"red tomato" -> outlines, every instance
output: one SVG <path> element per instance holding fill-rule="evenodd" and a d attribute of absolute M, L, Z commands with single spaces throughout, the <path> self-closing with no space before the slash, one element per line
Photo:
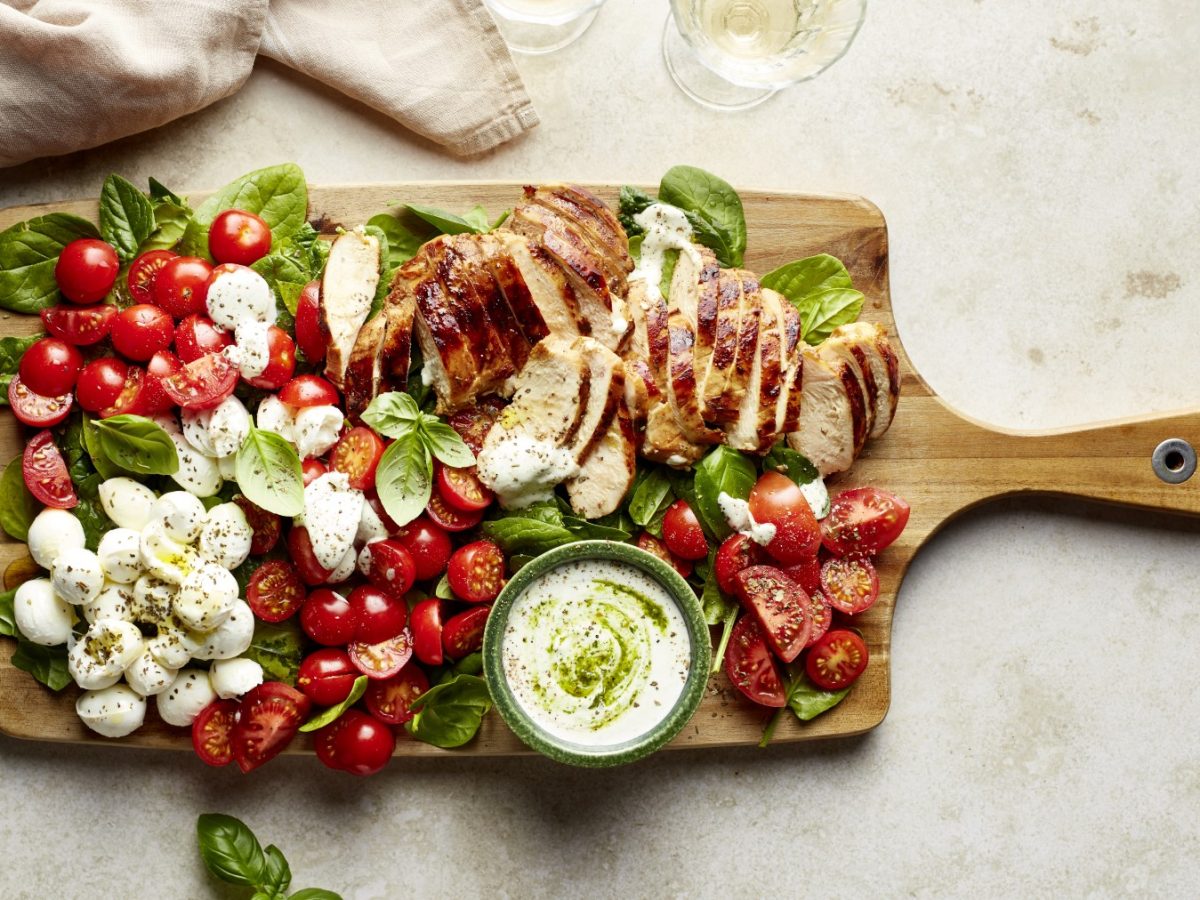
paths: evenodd
<path fill-rule="evenodd" d="M 813 645 L 809 652 L 806 663 L 806 672 L 812 683 L 823 690 L 832 691 L 840 690 L 853 684 L 867 667 L 869 656 L 865 643 L 860 636 L 850 630 L 832 630 Z"/>
<path fill-rule="evenodd" d="M 497 598 L 505 582 L 505 558 L 499 546 L 489 540 L 480 540 L 461 547 L 450 558 L 447 571 L 449 584 L 456 597 L 470 603 L 489 603 Z"/>
<path fill-rule="evenodd" d="M 431 497 L 426 508 L 426 513 L 435 524 L 449 532 L 459 532 L 468 530 L 479 524 L 483 517 L 483 510 L 478 510 L 474 512 L 465 512 L 455 509 L 445 502 L 439 494 L 435 492 Z"/>
<path fill-rule="evenodd" d="M 682 499 L 674 502 L 667 510 L 662 523 L 663 539 L 671 553 L 678 557 L 693 561 L 705 558 L 708 553 L 708 545 L 701 524 L 688 503 Z"/>
<path fill-rule="evenodd" d="M 144 415 L 151 412 L 149 401 L 152 392 L 149 386 L 149 379 L 145 370 L 136 366 L 129 366 L 127 370 L 125 384 L 117 398 L 111 405 L 100 411 L 100 418 L 108 418 L 112 416 L 127 414 Z"/>
<path fill-rule="evenodd" d="M 309 374 L 292 377 L 282 388 L 279 393 L 279 399 L 284 403 L 294 408 L 327 405 L 339 405 L 339 394 L 334 385 L 324 378 Z"/>
<path fill-rule="evenodd" d="M 372 679 L 387 679 L 398 673 L 410 659 L 413 653 L 412 636 L 406 628 L 399 634 L 381 643 L 369 644 L 356 641 L 351 643 L 348 648 L 351 659 L 360 672 Z"/>
<path fill-rule="evenodd" d="M 76 388 L 76 398 L 83 409 L 89 412 L 97 413 L 113 404 L 121 394 L 127 379 L 129 365 L 113 357 L 103 357 L 87 364 L 81 371 Z"/>
<path fill-rule="evenodd" d="M 328 467 L 322 462 L 315 458 L 308 458 L 301 463 L 303 482 L 306 487 L 322 475 L 328 473 Z"/>
<path fill-rule="evenodd" d="M 826 597 L 820 590 L 810 593 L 810 604 L 813 625 L 806 646 L 811 647 L 827 633 L 832 623 L 833 611 Z"/>
<path fill-rule="evenodd" d="M 287 541 L 289 556 L 304 583 L 310 586 L 325 584 L 333 570 L 323 568 L 317 560 L 312 548 L 311 540 L 305 527 L 293 525 L 288 534 Z"/>
<path fill-rule="evenodd" d="M 479 453 L 488 432 L 506 404 L 493 398 L 478 402 L 475 407 L 462 410 L 451 414 L 447 421 L 459 434 L 474 453 Z"/>
<path fill-rule="evenodd" d="M 320 322 L 320 281 L 312 281 L 306 285 L 299 296 L 295 318 L 295 328 L 296 340 L 306 359 L 313 363 L 323 360 L 326 354 L 328 336 Z"/>
<path fill-rule="evenodd" d="M 270 228 L 261 217 L 251 212 L 230 208 L 218 214 L 210 226 L 208 242 L 209 252 L 217 262 L 238 264 L 248 266 L 269 253 L 272 237 Z"/>
<path fill-rule="evenodd" d="M 217 700 L 202 710 L 192 724 L 192 744 L 197 755 L 207 765 L 218 767 L 228 765 L 233 759 L 231 737 L 238 709 L 238 703 L 233 700 Z"/>
<path fill-rule="evenodd" d="M 243 772 L 248 772 L 261 766 L 280 753 L 292 740 L 311 711 L 311 701 L 301 692 L 281 682 L 267 682 L 254 688 L 242 698 L 231 736 L 234 760 Z"/>
<path fill-rule="evenodd" d="M 174 404 L 162 384 L 166 379 L 182 371 L 183 365 L 179 358 L 169 351 L 164 350 L 155 353 L 147 365 L 145 379 L 144 405 L 150 413 L 165 412 L 172 409 Z"/>
<path fill-rule="evenodd" d="M 179 372 L 163 381 L 162 386 L 167 395 L 173 402 L 186 409 L 203 410 L 215 407 L 232 394 L 239 378 L 239 372 L 223 354 L 210 354 L 185 365 Z"/>
<path fill-rule="evenodd" d="M 783 662 L 793 662 L 807 644 L 812 629 L 812 617 L 809 599 L 802 588 L 773 566 L 752 566 L 735 575 L 737 594 L 743 605 L 755 615 L 761 625 L 767 642 Z"/>
<path fill-rule="evenodd" d="M 783 568 L 784 573 L 790 578 L 795 581 L 810 595 L 821 590 L 821 560 L 815 556 L 794 565 Z"/>
<path fill-rule="evenodd" d="M 61 305 L 41 310 L 40 316 L 47 331 L 50 335 L 76 346 L 85 346 L 97 343 L 109 334 L 113 319 L 118 312 L 116 307 L 111 305 L 101 305 L 79 308 Z"/>
<path fill-rule="evenodd" d="M 308 595 L 300 611 L 300 623 L 306 634 L 317 643 L 328 646 L 338 646 L 348 644 L 353 640 L 356 626 L 356 616 L 347 598 L 328 588 L 319 588 Z"/>
<path fill-rule="evenodd" d="M 22 381 L 31 391 L 46 397 L 58 397 L 73 391 L 84 360 L 76 347 L 56 338 L 42 338 L 33 343 L 22 355 L 19 365 L 19 373 Z"/>
<path fill-rule="evenodd" d="M 193 314 L 206 314 L 206 299 L 209 279 L 214 269 L 207 261 L 197 257 L 176 257 L 165 262 L 154 277 L 152 287 L 153 303 L 177 319 Z"/>
<path fill-rule="evenodd" d="M 420 516 L 397 531 L 397 538 L 409 551 L 414 561 L 416 580 L 423 581 L 440 576 L 446 570 L 452 547 L 451 540 L 445 530 L 434 524 L 425 516 Z"/>
<path fill-rule="evenodd" d="M 255 570 L 250 579 L 246 592 L 246 600 L 254 613 L 261 620 L 274 623 L 283 621 L 296 613 L 305 599 L 306 593 L 300 576 L 292 565 L 282 560 L 272 560 L 264 563 Z"/>
<path fill-rule="evenodd" d="M 859 555 L 875 555 L 895 541 L 903 531 L 909 519 L 910 507 L 903 499 L 875 487 L 862 487 L 841 492 L 832 501 L 830 514 L 822 521 L 823 544 L 834 556 Z"/>
<path fill-rule="evenodd" d="M 273 325 L 269 327 L 267 335 L 269 358 L 266 368 L 260 375 L 246 379 L 250 385 L 267 390 L 277 390 L 291 379 L 295 370 L 295 343 L 289 334 L 281 328 Z"/>
<path fill-rule="evenodd" d="M 156 353 L 166 349 L 171 345 L 174 335 L 174 327 L 170 316 L 157 306 L 146 304 L 139 304 L 127 308 L 119 313 L 112 324 L 111 337 L 114 348 L 127 358 L 139 361 L 147 361 Z"/>
<path fill-rule="evenodd" d="M 370 776 L 383 769 L 391 758 L 395 749 L 395 736 L 391 729 L 371 716 L 358 710 L 348 710 L 334 725 L 340 725 L 332 736 L 333 754 L 340 770 L 359 776 Z"/>
<path fill-rule="evenodd" d="M 72 241 L 64 247 L 55 265 L 55 278 L 61 292 L 71 301 L 80 304 L 91 304 L 103 299 L 113 287 L 120 268 L 120 262 L 113 247 L 101 240 L 84 238 Z"/>
<path fill-rule="evenodd" d="M 821 569 L 822 586 L 830 604 L 836 609 L 849 615 L 856 615 L 869 609 L 877 600 L 879 593 L 879 583 L 876 571 L 870 560 L 865 558 L 854 558 L 838 559 L 826 560 Z"/>
<path fill-rule="evenodd" d="M 242 510 L 253 533 L 250 555 L 263 555 L 274 549 L 280 537 L 282 528 L 280 516 L 263 509 L 241 494 L 234 496 L 233 500 Z"/>
<path fill-rule="evenodd" d="M 22 470 L 25 484 L 35 499 L 45 506 L 61 509 L 69 509 L 79 505 L 66 464 L 49 430 L 43 430 L 29 440 L 24 449 Z"/>
<path fill-rule="evenodd" d="M 760 546 L 746 535 L 735 533 L 725 540 L 718 549 L 714 563 L 714 572 L 719 588 L 727 594 L 736 594 L 737 587 L 735 576 L 744 569 L 762 563 L 764 555 Z"/>
<path fill-rule="evenodd" d="M 416 567 L 412 556 L 406 547 L 397 539 L 386 539 L 369 542 L 360 555 L 360 568 L 375 587 L 397 598 L 402 598 L 412 587 L 416 579 Z"/>
<path fill-rule="evenodd" d="M 175 345 L 177 354 L 182 362 L 189 363 L 208 354 L 218 352 L 233 344 L 233 336 L 217 327 L 206 315 L 193 314 L 181 319 L 175 331 Z"/>
<path fill-rule="evenodd" d="M 636 546 L 654 555 L 673 566 L 677 572 L 685 578 L 691 575 L 694 566 L 691 561 L 680 559 L 672 555 L 664 543 L 647 532 L 641 532 L 635 542 Z"/>
<path fill-rule="evenodd" d="M 460 659 L 481 649 L 486 624 L 491 608 L 490 604 L 475 607 L 455 615 L 446 622 L 443 632 L 443 645 L 446 656 L 452 659 Z"/>
<path fill-rule="evenodd" d="M 28 426 L 41 428 L 50 427 L 64 421 L 73 406 L 73 396 L 69 393 L 56 397 L 45 397 L 30 390 L 22 381 L 18 373 L 11 377 L 8 388 L 8 400 L 14 414 L 19 421 Z"/>
<path fill-rule="evenodd" d="M 778 472 L 768 471 L 761 476 L 749 495 L 749 510 L 755 521 L 774 525 L 777 533 L 766 546 L 767 553 L 785 565 L 795 564 L 815 555 L 820 545 L 821 529 L 802 491 L 790 478 Z"/>
<path fill-rule="evenodd" d="M 131 265 L 127 277 L 127 283 L 130 295 L 136 304 L 155 303 L 153 286 L 158 274 L 168 261 L 177 258 L 177 254 L 166 249 L 149 250 L 137 257 Z"/>
<path fill-rule="evenodd" d="M 424 664 L 434 666 L 441 665 L 444 659 L 443 648 L 442 602 L 434 597 L 415 604 L 410 616 L 410 625 L 413 637 L 413 649 L 418 659 Z"/>
<path fill-rule="evenodd" d="M 387 513 L 375 490 L 370 490 L 365 492 L 367 501 L 375 513 L 379 518 L 385 529 L 390 536 L 398 536 L 401 530 Z"/>
<path fill-rule="evenodd" d="M 296 685 L 314 703 L 321 706 L 332 706 L 340 703 L 348 697 L 356 680 L 360 674 L 351 661 L 349 654 L 342 648 L 326 648 L 311 653 L 302 661 L 298 669 Z"/>
<path fill-rule="evenodd" d="M 415 664 L 407 664 L 397 675 L 385 680 L 374 680 L 370 682 L 364 697 L 367 707 L 373 716 L 381 721 L 391 725 L 402 725 L 412 719 L 411 704 L 429 689 L 428 676 Z"/>
<path fill-rule="evenodd" d="M 385 449 L 383 442 L 373 430 L 365 426 L 356 426 L 343 435 L 330 454 L 330 466 L 332 470 L 344 473 L 348 476 L 350 486 L 358 490 L 366 490 L 374 487 L 377 467 Z"/>
<path fill-rule="evenodd" d="M 393 596 L 372 585 L 362 585 L 352 590 L 348 598 L 355 617 L 354 641 L 366 644 L 378 644 L 403 633 L 408 617 L 407 605 L 401 597 Z"/>
<path fill-rule="evenodd" d="M 495 496 L 478 478 L 475 467 L 463 468 L 452 468 L 438 463 L 436 470 L 436 484 L 438 492 L 447 505 L 459 511 L 470 513 L 485 509 L 490 505 Z"/>
<path fill-rule="evenodd" d="M 781 708 L 786 705 L 786 694 L 778 668 L 765 641 L 761 627 L 754 615 L 744 615 L 735 625 L 725 654 L 725 668 L 729 680 L 742 694 L 755 703 L 768 707 Z"/>

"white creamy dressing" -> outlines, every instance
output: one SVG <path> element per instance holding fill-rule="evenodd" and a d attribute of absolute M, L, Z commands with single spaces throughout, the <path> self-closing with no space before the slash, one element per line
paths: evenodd
<path fill-rule="evenodd" d="M 718 506 L 732 529 L 746 536 L 759 545 L 765 546 L 776 536 L 776 526 L 770 523 L 760 523 L 755 520 L 749 509 L 748 502 L 733 497 L 725 492 L 721 492 L 718 498 Z"/>
<path fill-rule="evenodd" d="M 630 275 L 628 279 L 643 279 L 649 296 L 661 298 L 660 288 L 667 250 L 675 249 L 688 254 L 699 267 L 702 259 L 692 240 L 693 230 L 682 211 L 676 207 L 661 203 L 654 203 L 633 217 L 634 221 L 645 230 L 637 266 Z"/>
<path fill-rule="evenodd" d="M 552 498 L 555 486 L 578 473 L 578 466 L 570 451 L 551 443 L 522 434 L 515 434 L 482 450 L 477 459 L 477 472 L 482 482 L 494 492 L 505 509 L 515 509 Z"/>
<path fill-rule="evenodd" d="M 538 727 L 557 739 L 594 747 L 613 747 L 645 734 L 669 715 L 684 690 L 693 658 L 686 622 L 670 594 L 658 582 L 630 564 L 600 560 L 580 560 L 563 564 L 535 579 L 515 601 L 506 624 L 501 650 L 503 671 L 515 699 Z"/>
<path fill-rule="evenodd" d="M 822 478 L 818 477 L 812 481 L 799 486 L 817 520 L 823 519 L 828 515 L 831 509 L 831 502 L 828 490 Z"/>

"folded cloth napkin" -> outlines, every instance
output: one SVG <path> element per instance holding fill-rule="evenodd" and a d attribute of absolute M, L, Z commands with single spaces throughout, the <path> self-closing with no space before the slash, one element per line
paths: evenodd
<path fill-rule="evenodd" d="M 539 121 L 496 26 L 480 0 L 168 0 L 0 0 L 0 167 L 91 147 L 154 127 L 196 111 L 236 91 L 249 75 L 259 51 L 388 115 L 406 127 L 459 154 L 481 153 L 533 127 Z"/>

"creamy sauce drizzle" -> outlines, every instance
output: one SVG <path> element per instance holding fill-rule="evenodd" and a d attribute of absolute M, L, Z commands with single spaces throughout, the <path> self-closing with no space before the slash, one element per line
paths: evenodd
<path fill-rule="evenodd" d="M 663 275 L 667 251 L 675 249 L 689 254 L 698 267 L 701 263 L 701 258 L 692 240 L 693 230 L 682 211 L 676 207 L 661 203 L 654 203 L 633 217 L 634 221 L 645 230 L 637 266 L 630 275 L 630 279 L 643 279 L 646 283 L 647 293 L 652 297 L 662 298 L 660 285 Z"/>

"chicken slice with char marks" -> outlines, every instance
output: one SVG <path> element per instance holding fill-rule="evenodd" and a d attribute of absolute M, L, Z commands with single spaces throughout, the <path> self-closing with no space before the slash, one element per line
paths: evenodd
<path fill-rule="evenodd" d="M 377 239 L 360 228 L 339 235 L 332 243 L 321 282 L 319 313 L 322 326 L 329 336 L 325 372 L 326 377 L 340 389 L 343 384 L 344 374 L 362 326 L 370 313 L 378 285 L 380 261 L 380 245 Z"/>

